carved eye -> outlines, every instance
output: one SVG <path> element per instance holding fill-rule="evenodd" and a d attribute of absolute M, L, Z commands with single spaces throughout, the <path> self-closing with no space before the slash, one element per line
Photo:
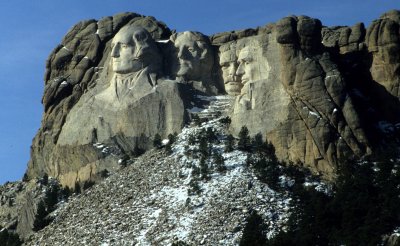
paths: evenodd
<path fill-rule="evenodd" d="M 126 44 L 121 44 L 121 47 L 123 48 L 127 48 L 130 47 Z"/>
<path fill-rule="evenodd" d="M 249 65 L 250 63 L 250 61 L 245 61 L 245 63 L 244 61 L 245 65 Z"/>
<path fill-rule="evenodd" d="M 193 53 L 194 51 L 195 53 L 195 49 L 193 47 L 189 47 L 188 50 Z"/>

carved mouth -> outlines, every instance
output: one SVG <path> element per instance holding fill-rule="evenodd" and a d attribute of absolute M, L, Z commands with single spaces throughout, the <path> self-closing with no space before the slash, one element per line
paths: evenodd
<path fill-rule="evenodd" d="M 240 85 L 240 82 L 236 81 L 229 81 L 225 82 L 226 85 L 230 85 L 231 86 L 236 85 Z"/>

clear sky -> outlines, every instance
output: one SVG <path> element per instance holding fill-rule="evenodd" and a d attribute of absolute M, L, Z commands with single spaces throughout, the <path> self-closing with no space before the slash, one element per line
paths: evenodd
<path fill-rule="evenodd" d="M 250 0 L 204 0 L 200 1 L 186 0 L 144 0 L 140 1 L 128 0 L 45 0 L 35 1 L 14 0 L 0 2 L 0 48 L 1 52 L 0 65 L 0 108 L 0 183 L 22 179 L 29 158 L 31 141 L 40 126 L 40 122 L 43 109 L 41 103 L 44 81 L 45 62 L 52 49 L 58 44 L 69 29 L 77 22 L 84 19 L 99 19 L 105 16 L 110 16 L 120 12 L 134 12 L 146 15 L 150 15 L 166 23 L 170 28 L 179 31 L 192 30 L 210 34 L 220 32 L 260 26 L 270 22 L 274 22 L 288 15 L 307 15 L 321 20 L 325 26 L 340 25 L 353 25 L 358 22 L 363 22 L 368 26 L 372 20 L 376 19 L 383 13 L 392 9 L 400 9 L 400 2 L 396 0 Z"/>

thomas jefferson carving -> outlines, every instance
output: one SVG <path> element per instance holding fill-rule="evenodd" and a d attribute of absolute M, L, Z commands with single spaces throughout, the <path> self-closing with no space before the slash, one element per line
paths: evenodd
<path fill-rule="evenodd" d="M 173 35 L 171 38 L 173 42 L 176 49 L 176 61 L 175 61 L 172 69 L 174 74 L 179 80 L 186 81 L 209 81 L 213 64 L 213 54 L 210 43 L 207 37 L 199 32 L 194 32 L 188 31 Z"/>

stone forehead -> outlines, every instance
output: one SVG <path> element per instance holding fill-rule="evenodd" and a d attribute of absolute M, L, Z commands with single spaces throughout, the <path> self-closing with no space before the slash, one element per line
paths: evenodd
<path fill-rule="evenodd" d="M 259 35 L 257 36 L 248 37 L 238 40 L 237 43 L 236 48 L 237 52 L 239 52 L 245 47 L 249 47 L 249 49 L 254 51 L 255 52 L 260 52 L 264 53 L 268 47 L 269 37 L 268 35 Z"/>
<path fill-rule="evenodd" d="M 242 48 L 239 53 L 238 58 L 239 59 L 243 59 L 255 57 L 257 54 L 258 53 L 254 52 L 255 50 L 250 47 L 246 46 L 247 47 Z"/>
<path fill-rule="evenodd" d="M 183 43 L 187 43 L 192 42 L 190 43 L 199 42 L 204 46 L 204 45 L 209 46 L 209 41 L 208 37 L 202 34 L 203 33 L 188 31 L 183 32 L 179 33 L 172 37 L 172 42 L 173 40 L 175 44 Z"/>
<path fill-rule="evenodd" d="M 220 55 L 220 63 L 229 62 L 235 62 L 237 60 L 237 56 L 235 51 L 233 50 L 226 50 L 228 51 L 221 52 Z"/>
<path fill-rule="evenodd" d="M 224 44 L 219 47 L 219 51 L 222 53 L 223 52 L 232 51 L 236 51 L 236 45 L 237 45 L 235 41 L 232 42 Z"/>
<path fill-rule="evenodd" d="M 124 26 L 124 27 L 120 29 L 116 35 L 114 37 L 112 42 L 119 42 L 127 44 L 132 44 L 138 37 L 142 40 L 144 40 L 150 37 L 151 37 L 147 30 L 141 27 L 137 26 Z"/>

